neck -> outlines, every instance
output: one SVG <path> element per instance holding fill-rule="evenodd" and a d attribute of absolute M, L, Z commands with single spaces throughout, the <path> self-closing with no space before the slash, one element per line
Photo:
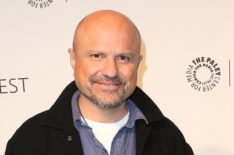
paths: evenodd
<path fill-rule="evenodd" d="M 83 116 L 88 119 L 94 121 L 104 123 L 111 123 L 116 122 L 122 119 L 128 112 L 128 108 L 126 102 L 123 103 L 119 106 L 114 108 L 108 109 L 103 109 L 99 107 L 95 104 L 90 101 L 84 97 L 85 96 L 80 95 L 79 100 L 79 105 L 78 105 Z"/>

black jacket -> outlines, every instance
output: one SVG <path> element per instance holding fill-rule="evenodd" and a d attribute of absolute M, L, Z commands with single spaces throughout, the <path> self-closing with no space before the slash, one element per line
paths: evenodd
<path fill-rule="evenodd" d="M 72 96 L 77 89 L 74 81 L 68 85 L 52 107 L 47 111 L 41 113 L 27 120 L 16 132 L 8 142 L 5 155 L 82 155 L 83 153 L 79 134 L 74 126 L 72 117 L 71 100 Z M 137 120 L 136 125 L 136 155 L 193 155 L 192 149 L 190 147 L 186 142 L 182 134 L 176 126 L 172 122 L 162 115 L 160 111 L 150 98 L 141 90 L 137 87 L 130 98 L 144 114 L 149 123 L 147 126 L 143 120 Z"/>

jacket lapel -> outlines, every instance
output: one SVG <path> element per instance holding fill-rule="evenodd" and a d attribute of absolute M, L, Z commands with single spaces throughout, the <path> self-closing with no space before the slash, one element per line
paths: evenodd
<path fill-rule="evenodd" d="M 155 104 L 140 88 L 136 87 L 135 91 L 133 93 L 130 97 L 130 98 L 141 111 L 144 115 L 146 118 L 148 122 L 148 124 L 146 124 L 146 122 L 142 120 L 137 120 L 136 123 L 135 127 L 136 137 L 136 155 L 142 155 L 144 150 L 146 141 L 152 129 L 150 125 L 152 123 L 159 121 L 166 119 L 165 118 L 159 109 Z"/>
<path fill-rule="evenodd" d="M 136 155 L 142 155 L 144 147 L 144 145 L 146 142 L 146 140 L 149 135 L 151 131 L 151 128 L 150 127 L 146 125 L 145 121 L 141 120 L 137 120 L 136 123 L 135 131 L 136 133 Z"/>
<path fill-rule="evenodd" d="M 79 134 L 73 123 L 72 113 L 71 102 L 72 96 L 77 90 L 77 88 L 74 81 L 68 85 L 59 97 L 55 103 L 50 109 L 44 119 L 40 120 L 40 124 L 54 129 L 55 130 L 61 131 L 63 132 L 58 132 L 58 135 L 63 142 L 71 153 L 71 155 L 83 155 L 82 145 L 81 143 Z"/>

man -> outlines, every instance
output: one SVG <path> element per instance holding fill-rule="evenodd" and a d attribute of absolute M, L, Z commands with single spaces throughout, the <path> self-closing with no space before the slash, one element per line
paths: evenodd
<path fill-rule="evenodd" d="M 108 10 L 101 10 L 93 13 L 84 18 L 79 24 L 74 35 L 73 45 L 73 49 L 69 49 L 70 59 L 71 65 L 74 71 L 75 82 L 72 82 L 62 93 L 51 109 L 35 116 L 24 123 L 9 141 L 6 150 L 6 155 L 80 155 L 82 154 L 89 155 L 192 155 L 193 153 L 190 147 L 186 142 L 182 134 L 172 122 L 162 115 L 162 114 L 153 102 L 143 91 L 136 87 L 138 66 L 142 58 L 140 54 L 141 38 L 139 32 L 133 22 L 125 16 L 117 12 Z"/>

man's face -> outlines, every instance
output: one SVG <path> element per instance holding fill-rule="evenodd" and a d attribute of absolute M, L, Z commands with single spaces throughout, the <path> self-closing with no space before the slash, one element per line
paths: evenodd
<path fill-rule="evenodd" d="M 126 30 L 122 30 L 118 27 L 119 28 L 111 27 L 99 27 L 91 26 L 85 29 L 85 33 L 80 32 L 78 44 L 77 48 L 75 52 L 73 67 L 76 84 L 81 93 L 80 98 L 86 99 L 94 103 L 103 109 L 107 109 L 116 107 L 125 102 L 127 98 L 131 95 L 134 90 L 136 86 L 137 76 L 137 70 L 140 59 L 138 46 L 136 36 L 133 31 Z"/>

